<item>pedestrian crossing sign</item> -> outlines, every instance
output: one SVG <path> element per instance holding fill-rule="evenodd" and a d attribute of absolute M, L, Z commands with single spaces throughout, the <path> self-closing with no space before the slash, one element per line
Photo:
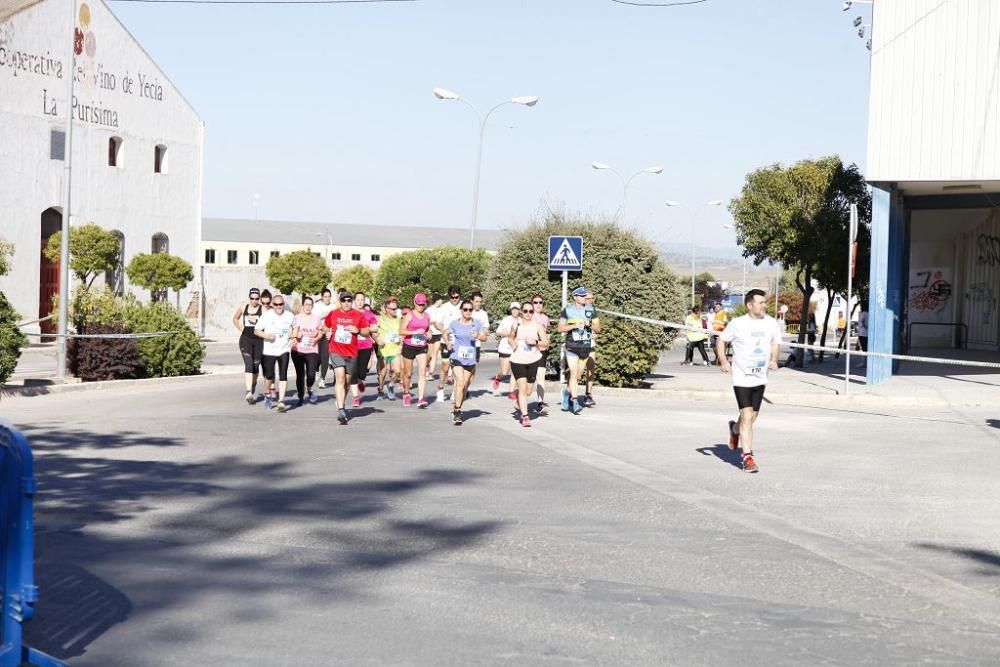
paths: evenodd
<path fill-rule="evenodd" d="M 583 240 L 582 236 L 549 236 L 548 243 L 549 271 L 582 271 Z"/>

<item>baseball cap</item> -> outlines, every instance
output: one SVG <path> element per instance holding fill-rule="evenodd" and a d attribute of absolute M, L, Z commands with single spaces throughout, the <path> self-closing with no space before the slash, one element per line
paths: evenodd
<path fill-rule="evenodd" d="M 347 290 L 341 290 L 343 291 L 339 292 L 338 298 L 342 300 L 346 298 L 350 298 L 352 299 L 354 298 L 354 294 Z"/>
<path fill-rule="evenodd" d="M 258 288 L 254 287 L 249 290 L 249 296 L 258 296 L 260 295 L 260 291 Z"/>
<path fill-rule="evenodd" d="M 584 297 L 590 294 L 589 290 L 581 286 L 573 290 L 572 296 L 577 297 Z"/>
<path fill-rule="evenodd" d="M 413 300 L 415 305 L 426 305 L 427 301 L 427 297 L 425 293 L 420 292 L 415 295 Z"/>
<path fill-rule="evenodd" d="M 519 302 L 511 302 L 509 309 L 510 310 L 516 309 L 520 309 L 521 305 Z"/>

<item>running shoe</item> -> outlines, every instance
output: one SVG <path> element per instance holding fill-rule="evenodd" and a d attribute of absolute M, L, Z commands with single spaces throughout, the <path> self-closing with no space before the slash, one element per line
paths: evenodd
<path fill-rule="evenodd" d="M 385 398 L 385 393 L 383 389 L 379 389 L 376 396 L 376 401 L 383 401 Z"/>
<path fill-rule="evenodd" d="M 548 408 L 550 407 L 548 403 L 544 401 L 538 401 L 537 403 L 539 411 L 542 412 L 547 412 Z"/>
<path fill-rule="evenodd" d="M 412 398 L 410 394 L 408 393 L 404 393 L 403 396 L 403 402 L 404 406 L 408 407 L 411 406 L 412 402 Z"/>
<path fill-rule="evenodd" d="M 274 407 L 270 395 L 266 395 L 264 399 L 265 408 L 269 410 L 273 408 Z"/>
<path fill-rule="evenodd" d="M 341 425 L 347 425 L 348 421 L 348 417 L 346 409 L 341 409 L 338 411 L 337 418 Z"/>
<path fill-rule="evenodd" d="M 387 392 L 387 396 L 390 401 L 392 401 L 396 400 L 396 395 L 394 389 L 392 385 L 389 385 Z"/>
<path fill-rule="evenodd" d="M 493 378 L 492 387 L 494 395 L 499 395 L 501 381 L 499 376 Z"/>
<path fill-rule="evenodd" d="M 572 402 L 572 413 L 577 416 L 583 412 L 583 406 L 578 398 Z"/>
<path fill-rule="evenodd" d="M 357 386 L 360 393 L 364 393 L 366 386 L 363 380 L 362 380 L 358 382 Z"/>
<path fill-rule="evenodd" d="M 596 408 L 596 402 L 590 394 L 586 394 L 583 403 L 584 406 L 588 408 Z"/>
<path fill-rule="evenodd" d="M 296 403 L 296 407 L 302 407 L 304 403 L 304 401 L 302 398 L 298 398 Z"/>
<path fill-rule="evenodd" d="M 245 400 L 248 404 L 249 405 L 254 405 L 255 401 L 255 399 L 253 393 L 248 391 L 245 396 Z"/>
<path fill-rule="evenodd" d="M 449 385 L 453 385 L 454 381 L 450 374 L 446 381 L 446 384 Z"/>
<path fill-rule="evenodd" d="M 352 400 L 352 408 L 360 408 L 361 406 L 361 401 L 360 396 L 355 396 Z"/>
<path fill-rule="evenodd" d="M 425 379 L 428 380 L 433 380 L 434 376 L 433 372 L 428 371 L 425 375 Z"/>
<path fill-rule="evenodd" d="M 567 412 L 571 410 L 570 400 L 570 396 L 567 390 L 563 389 L 562 392 L 562 405 L 561 407 L 562 411 Z"/>
<path fill-rule="evenodd" d="M 736 450 L 739 446 L 739 433 L 736 421 L 730 420 L 728 423 L 729 436 L 728 443 L 729 450 Z"/>
<path fill-rule="evenodd" d="M 318 379 L 318 388 L 322 389 L 326 388 L 326 384 L 325 379 L 322 377 Z"/>
<path fill-rule="evenodd" d="M 742 459 L 742 470 L 747 473 L 756 473 L 760 471 L 754 459 L 752 454 L 745 454 Z"/>
<path fill-rule="evenodd" d="M 453 413 L 453 424 L 457 426 L 461 426 L 463 422 L 460 410 L 454 410 Z"/>
<path fill-rule="evenodd" d="M 287 409 L 287 407 L 284 402 L 279 401 L 276 406 L 276 410 L 280 413 L 284 413 Z"/>
<path fill-rule="evenodd" d="M 315 404 L 318 402 L 318 398 L 312 390 L 311 389 L 308 393 L 308 399 L 307 399 L 310 404 Z"/>
<path fill-rule="evenodd" d="M 518 392 L 516 391 L 512 391 L 507 394 L 509 399 L 516 402 L 518 399 Z"/>
<path fill-rule="evenodd" d="M 521 425 L 524 427 L 531 427 L 530 418 L 530 417 L 526 415 L 521 418 Z"/>
<path fill-rule="evenodd" d="M 418 401 L 417 406 L 419 408 L 425 408 L 429 405 L 426 399 L 421 397 Z"/>
<path fill-rule="evenodd" d="M 443 389 L 438 389 L 435 398 L 437 402 L 443 402 L 446 400 L 445 397 L 445 393 Z"/>

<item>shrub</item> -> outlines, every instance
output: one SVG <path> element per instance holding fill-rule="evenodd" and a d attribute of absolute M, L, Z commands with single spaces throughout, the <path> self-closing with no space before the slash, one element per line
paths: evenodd
<path fill-rule="evenodd" d="M 493 318 L 504 315 L 511 301 L 522 301 L 536 292 L 544 297 L 553 326 L 550 331 L 554 346 L 561 345 L 562 336 L 554 331 L 561 301 L 561 272 L 548 272 L 548 236 L 553 235 L 578 235 L 584 238 L 584 271 L 570 274 L 570 289 L 581 284 L 595 292 L 595 305 L 625 313 L 659 319 L 683 321 L 685 298 L 676 277 L 660 259 L 655 248 L 639 235 L 611 223 L 558 212 L 549 212 L 545 219 L 511 235 L 496 254 L 485 286 L 486 306 Z M 634 387 L 655 367 L 661 350 L 671 343 L 677 332 L 656 326 L 604 315 L 601 319 L 602 330 L 598 336 L 597 381 L 605 386 Z"/>
<path fill-rule="evenodd" d="M 85 286 L 89 287 L 98 276 L 117 267 L 120 259 L 120 243 L 115 234 L 102 228 L 95 223 L 71 227 L 69 239 L 70 269 Z M 45 256 L 52 262 L 59 262 L 61 258 L 61 231 L 56 231 L 49 239 L 44 252 Z"/>
<path fill-rule="evenodd" d="M 270 258 L 267 263 L 265 269 L 267 277 L 271 284 L 284 295 L 289 296 L 297 293 L 301 296 L 319 294 L 331 281 L 331 272 L 324 259 L 308 250 L 301 250 Z"/>
<path fill-rule="evenodd" d="M 134 256 L 127 266 L 126 271 L 129 279 L 132 283 L 150 291 L 154 301 L 162 300 L 169 288 L 178 292 L 189 284 L 194 278 L 192 266 L 182 258 L 165 253 L 159 253 L 147 254 L 141 253 Z"/>
<path fill-rule="evenodd" d="M 0 292 L 0 384 L 6 382 L 14 372 L 21 352 L 21 348 L 27 344 L 27 340 L 17 327 L 18 315 L 10 304 L 3 292 Z"/>
<path fill-rule="evenodd" d="M 70 321 L 77 332 L 81 332 L 84 328 L 102 325 L 123 325 L 126 309 L 139 305 L 133 294 L 118 295 L 110 287 L 88 288 L 81 285 L 74 293 L 69 309 Z M 57 320 L 59 310 L 57 296 L 53 308 L 54 320 Z"/>
<path fill-rule="evenodd" d="M 384 260 L 377 274 L 373 291 L 375 300 L 380 301 L 390 295 L 397 295 L 403 304 L 411 303 L 414 295 L 422 291 L 427 293 L 438 292 L 444 294 L 451 285 L 459 286 L 463 294 L 482 288 L 492 260 L 484 249 L 470 250 L 453 246 L 409 251 L 392 255 Z"/>
<path fill-rule="evenodd" d="M 83 381 L 98 381 L 135 378 L 142 377 L 144 369 L 136 339 L 110 338 L 103 339 L 89 338 L 72 338 L 68 341 L 67 352 L 70 372 Z M 120 324 L 99 324 L 85 326 L 77 333 L 88 334 L 122 334 L 128 331 Z"/>
<path fill-rule="evenodd" d="M 374 287 L 376 276 L 376 272 L 369 267 L 362 265 L 356 265 L 337 272 L 333 277 L 333 288 L 344 288 L 353 293 L 362 292 L 367 295 L 371 295 Z"/>
<path fill-rule="evenodd" d="M 163 332 L 167 331 L 176 333 L 164 336 L 138 339 L 138 348 L 144 365 L 146 377 L 161 377 L 198 374 L 205 355 L 205 349 L 180 312 L 164 301 L 145 305 L 134 305 L 128 308 L 125 314 L 125 320 L 128 330 L 135 333 Z"/>

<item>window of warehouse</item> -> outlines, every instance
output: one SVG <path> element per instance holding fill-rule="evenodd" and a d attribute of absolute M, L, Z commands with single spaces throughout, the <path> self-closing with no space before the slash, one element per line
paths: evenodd
<path fill-rule="evenodd" d="M 249 264 L 254 265 L 259 265 L 259 251 L 255 250 L 249 250 Z"/>
<path fill-rule="evenodd" d="M 216 260 L 215 253 L 215 249 L 205 249 L 205 264 L 215 264 Z"/>
<path fill-rule="evenodd" d="M 227 250 L 227 263 L 231 265 L 237 264 L 238 258 L 238 250 Z"/>

